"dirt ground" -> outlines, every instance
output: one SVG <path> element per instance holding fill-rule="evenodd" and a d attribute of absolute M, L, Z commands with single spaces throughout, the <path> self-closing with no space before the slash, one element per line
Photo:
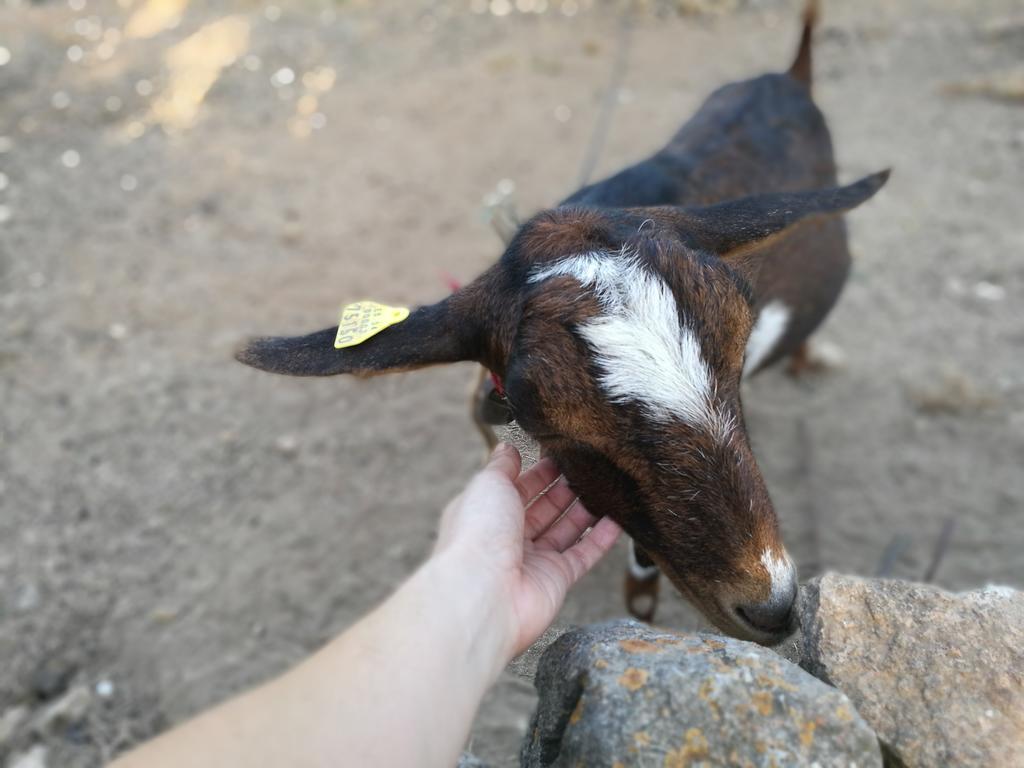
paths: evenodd
<path fill-rule="evenodd" d="M 508 178 L 523 213 L 549 205 L 573 189 L 618 47 L 620 4 L 552 0 L 544 13 L 522 13 L 502 2 L 280 3 L 123 0 L 7 3 L 0 12 L 0 712 L 58 695 L 69 684 L 102 685 L 85 723 L 49 738 L 50 764 L 84 766 L 290 665 L 353 622 L 413 570 L 431 546 L 438 511 L 477 467 L 482 448 L 465 415 L 464 389 L 473 369 L 460 366 L 370 381 L 285 379 L 247 369 L 231 360 L 232 349 L 246 334 L 299 332 L 331 325 L 340 302 L 367 297 L 404 305 L 434 301 L 446 292 L 445 273 L 467 281 L 499 256 L 500 244 L 486 222 L 484 198 Z M 906 537 L 892 574 L 920 578 L 946 519 L 956 526 L 935 581 L 954 590 L 994 581 L 1024 587 L 1024 226 L 1024 102 L 983 92 L 1020 66 L 1024 35 L 1016 0 L 871 0 L 826 3 L 816 56 L 816 96 L 831 124 L 843 180 L 891 165 L 895 174 L 886 189 L 848 219 L 856 265 L 844 297 L 817 338 L 843 361 L 826 373 L 795 382 L 774 370 L 750 382 L 745 393 L 747 421 L 792 553 L 806 576 L 825 568 L 872 575 L 893 537 Z M 598 173 L 607 173 L 656 149 L 717 84 L 787 66 L 794 49 L 799 1 L 753 0 L 726 14 L 679 14 L 672 3 L 646 3 L 634 18 L 628 64 Z M 488 698 L 474 732 L 473 751 L 500 766 L 512 765 L 533 699 L 530 686 L 508 675 Z M 586 622 L 621 615 L 622 546 L 571 594 L 560 622 Z M 658 618 L 667 626 L 697 627 L 693 611 L 671 597 Z M 158 10 L 186 9 L 177 26 Z"/>

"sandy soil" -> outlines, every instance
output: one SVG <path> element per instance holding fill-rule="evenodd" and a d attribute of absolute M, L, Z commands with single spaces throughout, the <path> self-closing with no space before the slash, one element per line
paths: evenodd
<path fill-rule="evenodd" d="M 355 620 L 411 572 L 431 545 L 437 513 L 478 465 L 481 445 L 466 419 L 463 390 L 472 368 L 459 366 L 367 382 L 278 379 L 237 365 L 230 350 L 247 333 L 305 331 L 332 324 L 339 302 L 366 296 L 409 305 L 444 295 L 444 273 L 468 280 L 498 256 L 501 247 L 485 221 L 482 199 L 503 179 L 512 179 L 524 213 L 548 205 L 573 189 L 615 53 L 619 6 L 583 3 L 578 13 L 477 15 L 459 3 L 282 3 L 276 13 L 253 2 L 193 3 L 177 28 L 116 40 L 142 2 L 8 3 L 0 9 L 0 43 L 11 55 L 0 69 L 0 593 L 0 712 L 21 702 L 34 706 L 71 684 L 112 683 L 112 696 L 96 700 L 85 724 L 49 738 L 50 764 L 84 766 L 291 664 Z M 751 382 L 745 394 L 749 427 L 791 550 L 807 575 L 820 567 L 871 574 L 894 535 L 910 537 L 892 573 L 920 578 L 945 519 L 957 524 L 936 581 L 953 589 L 1000 581 L 1024 587 L 1024 318 L 1024 235 L 1020 215 L 1024 154 L 1024 111 L 1020 102 L 946 93 L 943 85 L 1008 73 L 1024 53 L 1023 27 L 1005 23 L 1014 0 L 828 3 L 817 50 L 817 97 L 831 123 L 844 180 L 892 164 L 894 178 L 877 198 L 850 217 L 855 274 L 819 339 L 844 353 L 833 371 L 795 382 L 774 371 Z M 794 46 L 798 2 L 762 0 L 723 16 L 687 16 L 651 4 L 636 18 L 628 70 L 598 172 L 606 173 L 655 149 L 719 83 L 786 66 Z M 173 83 L 170 48 L 230 12 L 229 59 L 190 126 L 153 107 Z M 474 733 L 473 750 L 498 765 L 511 765 L 533 699 L 529 686 L 508 676 L 489 697 Z M 620 547 L 572 594 L 560 621 L 585 622 L 623 614 L 619 586 L 626 551 Z M 696 627 L 697 619 L 679 599 L 669 599 L 659 617 L 667 626 Z"/>

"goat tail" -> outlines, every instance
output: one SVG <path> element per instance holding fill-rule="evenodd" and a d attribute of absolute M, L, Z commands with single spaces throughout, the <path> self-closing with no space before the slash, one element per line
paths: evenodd
<path fill-rule="evenodd" d="M 812 82 L 812 58 L 811 54 L 813 31 L 819 16 L 819 5 L 818 0 L 807 0 L 803 14 L 803 27 L 797 53 L 788 73 L 794 78 L 810 87 Z"/>

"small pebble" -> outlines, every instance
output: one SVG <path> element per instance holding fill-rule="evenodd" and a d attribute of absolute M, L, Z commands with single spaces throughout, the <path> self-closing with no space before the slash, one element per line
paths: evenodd
<path fill-rule="evenodd" d="M 65 91 L 56 91 L 51 98 L 51 104 L 55 109 L 62 110 L 67 108 L 71 102 L 70 96 Z"/>
<path fill-rule="evenodd" d="M 79 166 L 81 158 L 80 154 L 76 150 L 70 149 L 61 154 L 61 162 L 66 168 L 73 169 Z"/>
<path fill-rule="evenodd" d="M 48 700 L 56 697 L 66 690 L 68 682 L 75 672 L 75 667 L 58 658 L 52 657 L 45 661 L 32 673 L 30 682 L 32 691 L 39 699 Z"/>
<path fill-rule="evenodd" d="M 298 439 L 293 435 L 288 434 L 278 437 L 275 443 L 275 448 L 282 453 L 286 455 L 293 455 L 298 451 L 299 445 Z"/>
<path fill-rule="evenodd" d="M 9 49 L 3 46 L 0 46 L 0 66 L 4 66 L 10 62 L 11 58 L 11 53 Z"/>
<path fill-rule="evenodd" d="M 108 333 L 111 338 L 115 340 L 122 340 L 128 335 L 128 329 L 123 323 L 112 323 L 108 329 Z"/>
<path fill-rule="evenodd" d="M 985 301 L 996 302 L 1001 301 L 1005 298 L 1006 292 L 1005 288 L 999 285 L 986 281 L 980 281 L 973 286 L 974 296 Z"/>
<path fill-rule="evenodd" d="M 104 679 L 97 682 L 95 688 L 96 695 L 102 698 L 110 698 L 114 692 L 114 684 L 108 679 Z"/>

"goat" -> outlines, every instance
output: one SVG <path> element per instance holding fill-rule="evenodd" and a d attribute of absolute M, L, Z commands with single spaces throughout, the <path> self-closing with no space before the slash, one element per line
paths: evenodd
<path fill-rule="evenodd" d="M 838 187 L 829 131 L 811 96 L 811 37 L 816 5 L 809 3 L 798 53 L 790 70 L 720 87 L 659 153 L 608 178 L 578 190 L 555 208 L 538 213 L 519 228 L 498 263 L 438 303 L 421 307 L 354 347 L 334 349 L 334 327 L 300 337 L 251 339 L 236 355 L 241 362 L 263 370 L 296 376 L 373 375 L 459 361 L 477 361 L 501 379 L 505 403 L 522 428 L 552 457 L 592 514 L 616 519 L 633 539 L 633 591 L 654 596 L 658 569 L 723 632 L 764 643 L 777 642 L 791 630 L 798 574 L 781 541 L 776 515 L 748 441 L 741 408 L 740 380 L 785 357 L 795 355 L 836 302 L 851 263 L 841 214 L 870 198 L 887 180 L 887 170 Z"/>

